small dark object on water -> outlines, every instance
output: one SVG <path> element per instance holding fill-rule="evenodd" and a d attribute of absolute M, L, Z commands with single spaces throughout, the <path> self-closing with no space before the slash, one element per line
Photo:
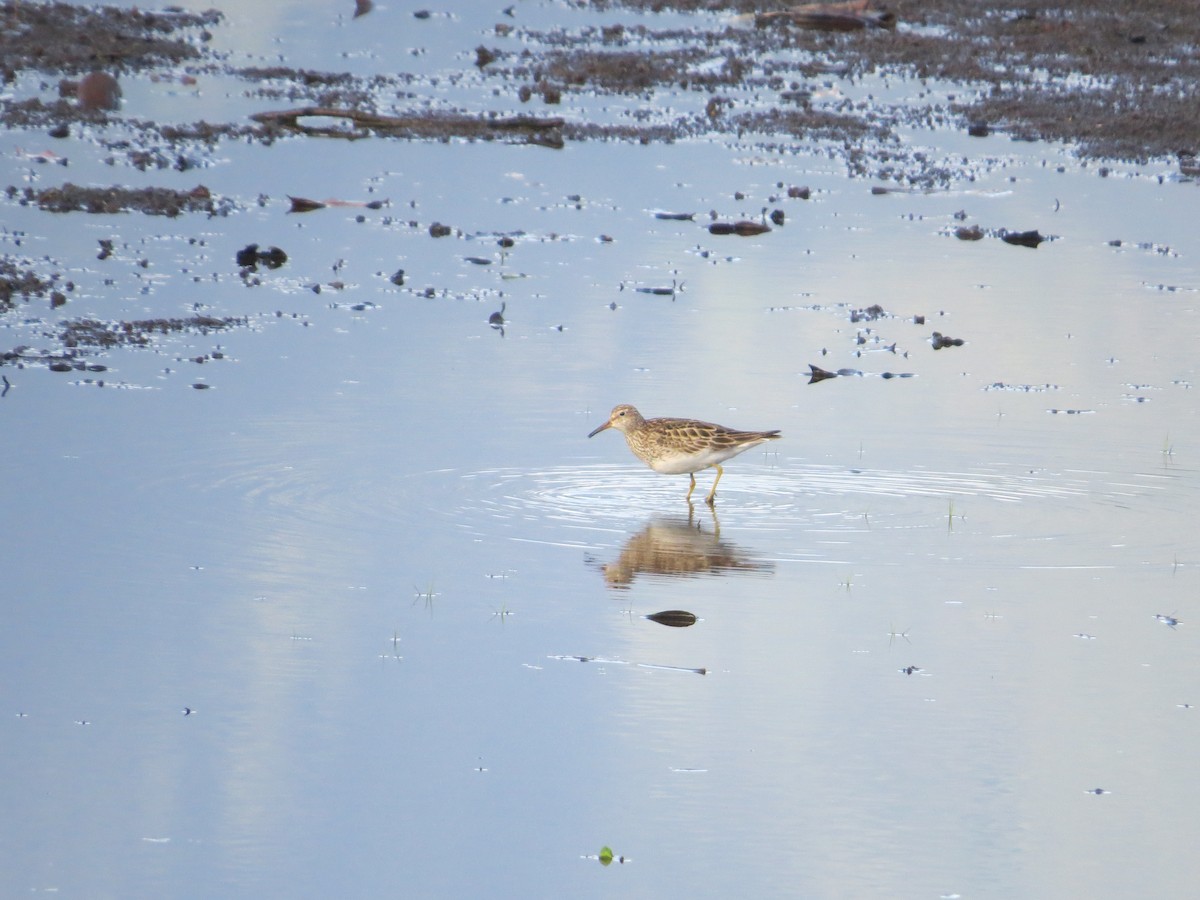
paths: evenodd
<path fill-rule="evenodd" d="M 489 317 L 488 322 L 492 327 L 500 328 L 506 323 L 503 314 L 506 309 L 506 302 L 502 302 L 501 309 L 492 313 Z"/>
<path fill-rule="evenodd" d="M 472 264 L 483 266 L 492 264 L 493 260 L 487 258 L 472 256 L 468 256 L 463 259 Z"/>
<path fill-rule="evenodd" d="M 403 286 L 405 279 L 405 270 L 401 268 L 396 271 L 390 278 L 391 283 L 397 286 Z"/>
<path fill-rule="evenodd" d="M 496 59 L 498 55 L 496 52 L 480 44 L 475 50 L 476 56 L 475 63 L 476 67 L 482 69 Z"/>
<path fill-rule="evenodd" d="M 901 672 L 907 675 L 911 675 L 917 672 L 921 671 L 921 667 L 911 665 L 901 669 L 900 672 Z"/>
<path fill-rule="evenodd" d="M 982 239 L 984 235 L 982 228 L 976 224 L 971 226 L 959 226 L 954 233 L 956 238 L 965 241 L 977 241 Z"/>
<path fill-rule="evenodd" d="M 783 226 L 785 219 L 785 215 L 783 211 L 779 209 L 775 209 L 770 214 L 770 218 L 773 224 L 777 226 Z"/>
<path fill-rule="evenodd" d="M 694 220 L 695 213 L 675 213 L 660 211 L 654 214 L 656 219 L 664 220 L 685 221 L 690 221 Z"/>
<path fill-rule="evenodd" d="M 868 307 L 852 310 L 849 319 L 850 322 L 870 321 L 875 321 L 887 315 L 886 310 L 879 304 L 873 304 Z"/>
<path fill-rule="evenodd" d="M 431 18 L 431 12 L 426 9 L 422 9 L 414 12 L 413 14 L 414 18 L 421 20 L 425 20 Z"/>
<path fill-rule="evenodd" d="M 976 137 L 985 137 L 990 135 L 990 127 L 986 121 L 973 121 L 968 124 L 967 132 L 969 136 Z"/>
<path fill-rule="evenodd" d="M 503 249 L 510 249 L 515 245 L 515 241 L 510 236 L 503 236 L 497 240 L 497 245 Z"/>
<path fill-rule="evenodd" d="M 811 196 L 811 192 L 810 188 L 806 186 L 798 187 L 788 187 L 788 197 L 794 199 L 799 199 L 808 200 Z"/>
<path fill-rule="evenodd" d="M 678 283 L 673 279 L 671 287 L 636 287 L 636 291 L 642 293 L 660 296 L 673 296 L 678 292 L 683 291 L 683 283 Z"/>
<path fill-rule="evenodd" d="M 324 208 L 326 204 L 321 202 L 299 197 L 288 195 L 291 205 L 289 212 L 296 213 L 308 212 Z"/>
<path fill-rule="evenodd" d="M 280 268 L 286 263 L 288 258 L 286 253 L 281 249 L 273 245 L 265 251 L 260 251 L 259 255 L 259 260 L 269 268 L 274 269 Z"/>
<path fill-rule="evenodd" d="M 1036 230 L 1031 231 L 1017 232 L 1004 232 L 1000 235 L 1002 240 L 1007 243 L 1013 245 L 1023 246 L 1036 249 L 1040 243 L 1047 239 Z"/>
<path fill-rule="evenodd" d="M 709 226 L 709 232 L 714 235 L 726 235 L 735 234 L 741 236 L 754 236 L 772 231 L 770 227 L 764 223 L 755 222 L 747 220 L 741 220 L 733 223 L 715 222 Z"/>
<path fill-rule="evenodd" d="M 101 248 L 100 252 L 97 256 L 97 259 L 101 260 L 105 260 L 111 257 L 113 253 L 113 241 L 110 239 L 100 239 L 99 242 Z"/>
<path fill-rule="evenodd" d="M 444 237 L 451 234 L 451 228 L 448 226 L 435 221 L 434 223 L 429 226 L 429 233 L 431 237 L 438 238 Z"/>
<path fill-rule="evenodd" d="M 814 384 L 821 381 L 838 377 L 837 373 L 826 370 L 814 365 L 810 364 L 810 379 L 809 384 Z"/>
<path fill-rule="evenodd" d="M 855 376 L 862 377 L 868 374 L 858 369 L 850 368 L 841 368 L 835 372 L 822 369 L 810 363 L 810 379 L 809 384 L 814 384 L 821 381 L 838 377 L 846 377 Z M 883 379 L 888 380 L 896 378 L 913 378 L 913 373 L 895 373 L 888 371 L 878 374 Z"/>
<path fill-rule="evenodd" d="M 105 110 L 116 110 L 120 105 L 122 91 L 115 77 L 105 72 L 93 71 L 84 76 L 76 85 L 76 94 L 80 108 L 88 111 Z"/>
<path fill-rule="evenodd" d="M 238 266 L 245 268 L 255 268 L 260 263 L 272 269 L 281 268 L 287 261 L 287 254 L 280 248 L 273 246 L 265 250 L 260 250 L 258 244 L 250 244 L 237 252 L 235 259 Z"/>
<path fill-rule="evenodd" d="M 952 338 L 944 335 L 936 331 L 932 335 L 932 345 L 934 350 L 938 350 L 945 347 L 956 346 L 963 346 L 964 340 L 960 338 Z"/>
<path fill-rule="evenodd" d="M 656 623 L 671 627 L 687 627 L 696 623 L 697 617 L 693 613 L 682 610 L 667 610 L 647 615 L 645 618 Z"/>

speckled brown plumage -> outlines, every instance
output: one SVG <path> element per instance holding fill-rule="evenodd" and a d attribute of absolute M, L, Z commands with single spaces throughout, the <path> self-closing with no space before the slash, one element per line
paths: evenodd
<path fill-rule="evenodd" d="M 656 472 L 667 474 L 689 474 L 691 479 L 687 497 L 689 501 L 695 486 L 694 472 L 710 467 L 717 468 L 717 476 L 705 502 L 713 505 L 717 484 L 724 473 L 720 463 L 754 446 L 780 437 L 780 431 L 739 431 L 715 424 L 691 419 L 671 418 L 645 419 L 632 405 L 622 404 L 613 408 L 608 421 L 589 433 L 589 438 L 608 428 L 615 428 L 623 433 L 632 452 Z"/>

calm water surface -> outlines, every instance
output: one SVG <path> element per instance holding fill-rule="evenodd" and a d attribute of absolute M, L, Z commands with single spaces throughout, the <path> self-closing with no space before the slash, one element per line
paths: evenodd
<path fill-rule="evenodd" d="M 574 144 L 561 151 L 500 145 L 291 140 L 268 147 L 223 145 L 203 172 L 146 174 L 110 167 L 87 142 L 71 146 L 71 169 L 31 169 L 14 155 L 44 136 L 0 134 L 7 181 L 204 184 L 245 206 L 230 219 L 56 216 L 6 205 L 5 254 L 53 257 L 82 287 L 62 309 L 35 298 L 0 323 L 5 348 L 44 345 L 41 333 L 64 319 L 247 315 L 250 327 L 103 353 L 105 386 L 39 368 L 4 369 L 13 386 L 1 400 L 4 607 L 0 641 L 1 893 L 90 897 L 399 896 L 1183 897 L 1196 883 L 1200 653 L 1197 641 L 1198 372 L 1196 189 L 1156 165 L 1081 166 L 1064 148 L 913 132 L 914 144 L 993 160 L 981 177 L 938 193 L 874 195 L 822 153 L 778 155 L 723 138 L 666 145 Z M 315 6 L 284 5 L 278 22 L 219 28 L 215 39 L 239 61 L 280 54 L 295 65 L 338 71 L 466 69 L 497 12 L 457 11 L 416 35 L 410 8 L 379 9 L 357 24 Z M 612 432 L 585 438 L 617 402 L 749 428 L 781 428 L 785 439 L 729 463 L 715 510 L 683 503 L 687 480 L 645 470 Z M 158 119 L 235 118 L 265 105 L 220 82 L 180 96 L 133 81 L 124 114 Z M 756 217 L 763 205 L 784 208 L 788 224 L 760 238 L 711 237 L 702 216 Z M 233 254 L 248 242 L 285 247 L 291 261 L 250 288 L 237 277 Z M 1053 235 L 1037 250 L 952 237 L 959 221 Z M 287 216 L 285 195 L 391 200 L 389 208 Z M 602 18 L 554 4 L 530 4 L 529 19 L 578 27 Z M 643 617 L 675 608 L 696 614 L 695 626 L 671 629 Z M 808 385 L 808 364 L 863 373 Z M 812 200 L 769 201 L 781 184 L 811 186 Z M 654 219 L 654 210 L 700 213 L 697 223 Z M 628 861 L 604 869 L 594 858 L 605 844 Z M 117 239 L 117 259 L 94 260 L 100 238 Z M 853 323 L 849 311 L 876 304 L 886 316 Z M 432 221 L 450 223 L 461 235 L 430 239 Z M 399 59 L 385 48 L 420 46 L 431 53 Z M 933 330 L 966 342 L 934 351 Z M 674 298 L 636 291 L 683 282 Z M 503 332 L 486 320 L 504 304 Z M 502 257 L 495 235 L 517 236 Z"/>

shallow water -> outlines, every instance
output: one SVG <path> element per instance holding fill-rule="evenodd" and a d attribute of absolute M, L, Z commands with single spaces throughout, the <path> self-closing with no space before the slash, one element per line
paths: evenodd
<path fill-rule="evenodd" d="M 491 144 L 300 140 L 220 147 L 210 168 L 181 174 L 110 168 L 86 141 L 71 145 L 71 168 L 27 166 L 14 155 L 41 135 L 0 135 L 6 178 L 207 186 L 246 205 L 231 219 L 57 216 L 6 204 L 3 252 L 53 256 L 82 287 L 63 308 L 34 299 L 0 323 L 5 347 L 32 344 L 57 320 L 247 315 L 250 327 L 103 352 L 103 376 L 6 367 L 0 495 L 9 525 L 0 553 L 7 597 L 0 643 L 4 892 L 99 896 L 614 896 L 1182 896 L 1196 881 L 1197 644 L 1197 290 L 1195 186 L 1164 177 L 1166 166 L 1081 166 L 1065 148 L 914 131 L 913 143 L 988 160 L 975 180 L 942 192 L 875 195 L 822 152 L 773 154 L 745 136 L 654 145 L 570 144 L 563 150 Z M 785 435 L 728 463 L 715 510 L 683 503 L 687 479 L 650 473 L 612 432 L 585 438 L 616 402 Z M 233 54 L 282 54 L 295 66 L 345 70 L 351 26 L 311 7 L 285 6 L 280 25 L 219 29 L 215 39 Z M 370 70 L 388 46 L 430 46 L 420 65 L 468 68 L 485 18 L 456 12 L 414 38 L 411 9 L 376 9 L 354 65 Z M 186 104 L 262 107 L 221 85 L 178 96 L 131 84 L 124 115 L 192 119 Z M 237 277 L 233 254 L 249 242 L 285 247 L 290 263 L 249 288 Z M 763 205 L 785 209 L 787 224 L 759 238 L 711 237 L 704 216 L 756 218 Z M 959 210 L 970 224 L 1053 235 L 1038 250 L 953 237 Z M 285 195 L 391 200 L 388 208 L 288 216 Z M 519 12 L 564 25 L 600 18 L 551 3 Z M 696 614 L 695 626 L 670 629 L 643 617 L 675 608 Z M 808 364 L 863 372 L 809 385 Z M 811 186 L 812 200 L 771 200 L 778 184 Z M 605 869 L 593 858 L 605 844 L 628 860 Z M 849 312 L 875 303 L 888 315 L 853 323 Z M 98 239 L 117 239 L 116 259 L 95 261 Z M 697 222 L 654 219 L 654 211 L 697 212 Z M 966 343 L 933 351 L 933 330 Z M 462 234 L 431 239 L 434 220 Z M 677 283 L 674 297 L 638 293 Z M 517 238 L 502 257 L 496 234 Z M 503 332 L 487 321 L 504 304 Z"/>

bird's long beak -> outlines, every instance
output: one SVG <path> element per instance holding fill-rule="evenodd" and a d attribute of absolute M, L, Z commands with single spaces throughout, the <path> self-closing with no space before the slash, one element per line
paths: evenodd
<path fill-rule="evenodd" d="M 589 439 L 602 431 L 607 429 L 611 427 L 611 422 L 606 422 L 601 425 L 588 434 Z"/>

